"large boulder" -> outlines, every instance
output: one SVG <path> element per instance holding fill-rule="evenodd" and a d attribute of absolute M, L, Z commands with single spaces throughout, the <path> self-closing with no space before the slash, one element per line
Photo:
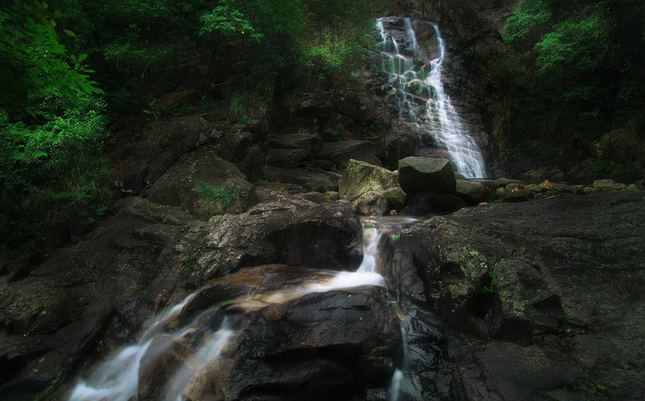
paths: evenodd
<path fill-rule="evenodd" d="M 450 194 L 455 193 L 456 179 L 449 160 L 443 159 L 419 157 L 411 156 L 399 161 L 399 182 L 403 190 L 408 194 L 422 193 L 430 191 Z"/>
<path fill-rule="evenodd" d="M 214 214 L 220 214 L 226 212 L 243 212 L 252 203 L 254 194 L 253 187 L 234 164 L 221 158 L 217 154 L 217 145 L 211 144 L 202 147 L 181 157 L 178 162 L 174 165 L 158 179 L 146 193 L 149 200 L 156 203 L 173 206 L 180 206 L 197 216 L 207 218 Z M 217 196 L 217 191 L 224 192 L 231 200 L 227 200 Z"/>
<path fill-rule="evenodd" d="M 339 194 L 341 198 L 353 201 L 365 193 L 370 191 L 374 191 L 382 193 L 389 189 L 398 187 L 398 174 L 384 168 L 361 161 L 351 159 L 347 165 L 339 183 Z"/>
<path fill-rule="evenodd" d="M 200 115 L 189 115 L 166 121 L 162 124 L 156 124 L 152 128 L 141 133 L 132 141 L 121 141 L 119 146 L 111 147 L 108 157 L 115 166 L 114 183 L 116 188 L 125 194 L 137 194 L 143 189 L 153 183 L 178 161 L 185 154 L 211 142 L 217 155 L 233 163 L 241 163 L 252 150 L 252 135 L 244 130 L 244 126 L 221 122 L 216 123 L 207 121 Z M 245 173 L 253 173 L 245 169 Z"/>
<path fill-rule="evenodd" d="M 395 363 L 393 356 L 400 353 L 401 336 L 394 305 L 386 301 L 382 288 L 374 287 L 304 294 L 294 299 L 275 296 L 286 292 L 255 296 L 261 303 L 242 298 L 230 300 L 224 311 L 206 307 L 202 313 L 203 317 L 186 326 L 194 333 L 181 341 L 169 341 L 168 336 L 157 336 L 144 357 L 140 371 L 139 397 L 143 399 L 158 399 L 162 393 L 176 398 L 180 393 L 191 399 L 213 399 L 225 401 L 306 399 L 311 400 L 346 400 L 353 399 L 371 389 L 385 390 Z M 233 276 L 225 278 L 234 283 L 241 281 Z M 280 281 L 284 283 L 288 278 L 283 276 Z"/>
<path fill-rule="evenodd" d="M 202 227 L 193 231 L 185 245 L 186 249 L 181 256 L 189 263 L 194 264 L 197 277 L 208 278 L 229 273 L 243 267 L 272 263 L 278 263 L 335 269 L 352 269 L 359 265 L 362 258 L 360 224 L 349 202 L 318 204 L 299 198 L 275 196 L 279 199 L 257 205 L 245 213 L 238 215 L 226 215 L 213 217 Z"/>
<path fill-rule="evenodd" d="M 360 203 L 364 205 L 372 204 L 373 205 L 380 204 L 378 210 L 389 207 L 395 209 L 402 207 L 405 202 L 405 194 L 398 185 L 398 177 L 397 172 L 393 172 L 384 168 L 360 161 L 351 159 L 348 164 L 342 175 L 339 185 L 339 196 L 344 199 L 357 203 L 359 199 L 365 196 L 369 193 L 370 195 L 363 199 Z M 384 202 L 377 199 L 382 198 Z"/>
<path fill-rule="evenodd" d="M 466 208 L 448 217 L 436 217 L 401 232 L 390 244 L 399 265 L 414 264 L 424 283 L 426 298 L 435 311 L 452 326 L 470 336 L 488 339 L 483 346 L 467 345 L 470 340 L 451 339 L 450 354 L 455 361 L 455 382 L 469 399 L 587 399 L 589 389 L 601 399 L 629 400 L 643 398 L 645 387 L 640 378 L 645 372 L 645 360 L 641 351 L 645 346 L 645 333 L 641 323 L 645 317 L 645 296 L 642 291 L 643 279 L 645 227 L 639 222 L 645 219 L 645 194 L 639 191 L 600 192 L 583 196 L 568 195 L 519 203 L 500 203 L 474 208 Z"/>

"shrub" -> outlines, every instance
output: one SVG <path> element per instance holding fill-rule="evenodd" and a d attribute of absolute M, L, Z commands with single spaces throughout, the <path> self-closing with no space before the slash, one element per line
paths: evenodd
<path fill-rule="evenodd" d="M 234 201 L 238 199 L 238 195 L 236 192 L 229 190 L 226 186 L 222 185 L 217 187 L 203 181 L 198 180 L 196 183 L 195 188 L 201 199 L 202 212 L 208 217 L 224 213 L 233 203 Z"/>

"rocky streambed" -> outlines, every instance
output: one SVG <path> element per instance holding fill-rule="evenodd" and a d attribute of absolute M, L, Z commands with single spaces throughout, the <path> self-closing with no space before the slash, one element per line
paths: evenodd
<path fill-rule="evenodd" d="M 645 268 L 645 195 L 641 190 L 552 197 L 521 203 L 500 203 L 464 208 L 454 214 L 426 219 L 359 220 L 349 201 L 316 202 L 294 195 L 262 202 L 242 214 L 216 216 L 202 223 L 174 207 L 154 206 L 136 196 L 120 202 L 116 215 L 72 246 L 62 249 L 25 278 L 11 282 L 3 276 L 0 357 L 2 400 L 70 399 L 311 400 L 578 400 L 589 399 L 636 400 L 644 397 L 645 333 L 643 328 Z M 102 379 L 128 389 L 122 398 L 96 391 Z M 134 366 L 125 360 L 134 355 L 140 359 Z"/>

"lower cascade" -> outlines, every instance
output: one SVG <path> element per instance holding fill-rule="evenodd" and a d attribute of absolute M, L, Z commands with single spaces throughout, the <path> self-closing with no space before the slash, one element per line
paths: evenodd
<path fill-rule="evenodd" d="M 379 34 L 377 48 L 381 55 L 381 69 L 389 75 L 388 85 L 391 86 L 398 103 L 399 119 L 413 124 L 420 139 L 427 135 L 431 136 L 436 146 L 447 151 L 458 172 L 469 178 L 487 177 L 486 168 L 482 153 L 467 129 L 449 97 L 444 91 L 443 74 L 444 63 L 447 57 L 445 43 L 438 26 L 434 24 L 432 26 L 437 48 L 431 52 L 420 44 L 410 18 L 388 18 L 378 18 L 376 23 Z"/>
<path fill-rule="evenodd" d="M 236 364 L 247 364 L 255 352 L 254 347 L 264 348 L 263 344 L 248 342 L 254 335 L 249 333 L 265 322 L 253 314 L 268 314 L 267 310 L 273 307 L 281 308 L 293 302 L 303 302 L 307 296 L 337 294 L 346 299 L 365 293 L 376 294 L 387 308 L 397 327 L 392 327 L 393 339 L 401 351 L 389 350 L 396 355 L 385 356 L 384 369 L 370 386 L 381 386 L 381 390 L 367 390 L 373 400 L 398 401 L 404 399 L 404 384 L 409 373 L 408 364 L 407 336 L 401 310 L 397 307 L 384 272 L 388 269 L 380 259 L 379 245 L 383 236 L 418 221 L 412 218 L 398 217 L 394 218 L 380 217 L 363 220 L 363 261 L 355 271 L 343 271 L 311 270 L 297 286 L 285 284 L 276 289 L 255 291 L 233 299 L 206 306 L 202 299 L 208 288 L 197 291 L 148 321 L 143 327 L 136 343 L 116 350 L 89 372 L 78 379 L 69 396 L 68 401 L 93 401 L 97 400 L 128 401 L 139 399 L 154 399 L 173 401 L 198 400 L 202 399 L 233 400 L 241 399 L 235 394 L 235 382 L 241 380 L 228 370 Z M 315 342 L 317 333 L 315 329 L 302 340 Z M 359 323 L 368 318 L 358 305 Z M 330 336 L 332 343 L 341 339 L 345 333 Z M 236 281 L 225 276 L 221 278 L 222 283 Z M 208 393 L 204 393 L 204 383 L 209 380 Z M 391 372 L 389 378 L 382 376 L 386 369 Z M 251 375 L 245 369 L 236 374 Z M 295 308 L 288 313 L 299 314 Z M 377 324 L 372 330 L 382 330 Z M 255 381 L 253 376 L 243 380 Z M 298 380 L 316 380 L 316 377 Z"/>

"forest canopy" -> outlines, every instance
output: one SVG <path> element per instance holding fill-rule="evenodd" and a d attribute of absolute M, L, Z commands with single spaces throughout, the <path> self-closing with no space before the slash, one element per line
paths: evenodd
<path fill-rule="evenodd" d="M 337 0 L 183 0 L 118 0 L 107 2 L 88 0 L 0 0 L 0 7 L 0 143 L 0 238 L 2 245 L 11 248 L 22 247 L 29 238 L 34 244 L 45 229 L 72 218 L 102 215 L 108 210 L 111 194 L 107 180 L 110 174 L 102 157 L 108 136 L 108 123 L 126 113 L 145 109 L 150 89 L 160 78 L 160 71 L 198 55 L 207 61 L 220 42 L 232 42 L 250 63 L 253 86 L 285 91 L 298 85 L 326 85 L 333 75 L 352 68 L 362 53 L 370 27 L 370 19 L 377 15 L 379 1 L 359 0 L 348 2 Z"/>
<path fill-rule="evenodd" d="M 645 2 L 638 0 L 522 0 L 519 9 L 507 20 L 504 39 L 515 52 L 500 55 L 497 68 L 490 69 L 501 74 L 493 79 L 501 86 L 502 80 L 512 83 L 509 88 L 502 89 L 500 99 L 510 115 L 509 135 L 529 137 L 573 135 L 587 131 L 589 141 L 593 140 L 593 134 L 616 125 L 628 125 L 641 128 L 645 123 Z"/>

